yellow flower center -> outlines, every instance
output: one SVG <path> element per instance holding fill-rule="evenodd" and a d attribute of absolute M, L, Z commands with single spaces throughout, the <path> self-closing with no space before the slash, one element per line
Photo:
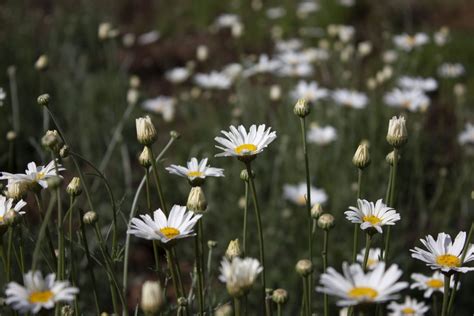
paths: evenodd
<path fill-rule="evenodd" d="M 301 195 L 297 197 L 297 201 L 296 199 L 298 205 L 305 205 L 306 203 L 306 199 L 304 195 Z"/>
<path fill-rule="evenodd" d="M 257 146 L 256 146 L 253 144 L 244 144 L 240 145 L 235 148 L 235 152 L 238 154 L 252 152 L 257 150 Z"/>
<path fill-rule="evenodd" d="M 203 176 L 203 172 L 199 171 L 191 171 L 187 173 L 188 177 L 199 177 Z"/>
<path fill-rule="evenodd" d="M 51 300 L 54 294 L 52 293 L 54 292 L 47 290 L 49 291 L 45 291 L 33 292 L 29 295 L 29 302 L 32 303 L 45 303 Z"/>
<path fill-rule="evenodd" d="M 431 279 L 427 281 L 426 280 L 426 285 L 429 287 L 433 288 L 437 288 L 438 289 L 443 287 L 444 285 L 444 281 L 437 279 Z"/>
<path fill-rule="evenodd" d="M 38 180 L 42 180 L 45 176 L 46 175 L 42 172 L 38 172 L 36 175 L 35 179 L 38 181 Z"/>
<path fill-rule="evenodd" d="M 415 37 L 413 36 L 408 36 L 406 39 L 407 44 L 410 46 L 414 46 L 416 42 Z"/>
<path fill-rule="evenodd" d="M 379 217 L 372 215 L 368 216 L 364 216 L 363 219 L 364 222 L 368 222 L 372 224 L 373 225 L 375 225 L 381 222 L 381 219 Z"/>
<path fill-rule="evenodd" d="M 348 296 L 351 298 L 368 298 L 373 299 L 377 297 L 378 293 L 377 291 L 371 288 L 367 287 L 355 287 L 349 291 Z"/>
<path fill-rule="evenodd" d="M 416 311 L 413 308 L 407 307 L 403 309 L 402 308 L 402 313 L 405 315 L 414 315 Z"/>
<path fill-rule="evenodd" d="M 369 267 L 374 265 L 378 263 L 378 260 L 374 259 L 370 259 L 370 257 L 367 261 L 367 266 Z"/>
<path fill-rule="evenodd" d="M 0 216 L 0 223 L 3 222 L 4 217 L 2 216 Z"/>
<path fill-rule="evenodd" d="M 447 267 L 458 267 L 462 264 L 461 263 L 460 259 L 456 256 L 448 254 L 443 254 L 445 255 L 441 255 L 436 258 L 436 263 L 439 265 Z"/>
<path fill-rule="evenodd" d="M 164 227 L 159 230 L 161 234 L 163 234 L 167 239 L 171 239 L 179 235 L 180 233 L 181 232 L 177 229 L 172 227 Z"/>

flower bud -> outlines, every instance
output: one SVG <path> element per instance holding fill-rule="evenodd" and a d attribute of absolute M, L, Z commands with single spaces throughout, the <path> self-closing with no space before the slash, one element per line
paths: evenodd
<path fill-rule="evenodd" d="M 207 245 L 208 243 L 208 248 L 211 249 L 215 248 L 217 246 L 217 242 L 213 240 L 208 240 Z"/>
<path fill-rule="evenodd" d="M 6 137 L 7 141 L 10 141 L 11 142 L 15 140 L 17 136 L 17 133 L 14 131 L 12 130 L 7 132 Z"/>
<path fill-rule="evenodd" d="M 243 169 L 240 173 L 240 179 L 246 182 L 248 182 L 250 178 L 249 177 L 248 171 L 247 169 Z M 254 174 L 252 170 L 251 172 L 251 176 L 254 177 Z"/>
<path fill-rule="evenodd" d="M 362 169 L 366 168 L 370 163 L 370 157 L 367 142 L 362 142 L 358 147 L 353 157 L 352 162 L 357 168 Z"/>
<path fill-rule="evenodd" d="M 386 162 L 391 166 L 393 166 L 395 161 L 395 156 L 394 151 L 392 151 L 388 154 L 387 154 L 386 158 Z M 397 160 L 399 160 L 401 156 L 398 154 Z"/>
<path fill-rule="evenodd" d="M 294 107 L 294 114 L 302 118 L 306 117 L 310 112 L 310 108 L 306 99 L 299 99 Z"/>
<path fill-rule="evenodd" d="M 224 255 L 228 258 L 226 259 L 232 260 L 233 258 L 241 256 L 242 254 L 239 243 L 239 240 L 237 239 L 230 241 L 226 251 Z"/>
<path fill-rule="evenodd" d="M 82 193 L 81 182 L 79 177 L 73 177 L 66 189 L 67 193 L 72 196 L 75 197 L 79 196 Z"/>
<path fill-rule="evenodd" d="M 133 105 L 135 105 L 137 102 L 139 98 L 139 91 L 134 88 L 132 88 L 127 91 L 127 103 Z"/>
<path fill-rule="evenodd" d="M 178 140 L 181 136 L 180 133 L 176 132 L 178 131 L 173 130 L 171 131 L 170 132 L 170 137 L 171 137 L 176 140 L 177 138 Z"/>
<path fill-rule="evenodd" d="M 149 116 L 147 116 L 140 118 L 136 119 L 136 123 L 137 139 L 139 143 L 145 146 L 149 146 L 153 144 L 156 140 L 157 136 L 157 133 L 155 128 Z"/>
<path fill-rule="evenodd" d="M 203 191 L 201 187 L 197 186 L 191 188 L 188 198 L 187 203 L 187 208 L 191 211 L 198 214 L 202 214 L 207 208 L 207 202 Z"/>
<path fill-rule="evenodd" d="M 13 209 L 9 209 L 5 214 L 3 219 L 6 224 L 12 226 L 16 225 L 18 223 L 20 216 L 20 214 L 14 210 Z"/>
<path fill-rule="evenodd" d="M 43 54 L 44 55 L 39 56 L 35 63 L 35 69 L 39 71 L 44 71 L 48 69 L 49 63 L 48 56 Z"/>
<path fill-rule="evenodd" d="M 28 183 L 23 181 L 19 181 L 21 182 L 15 182 L 8 185 L 6 195 L 7 197 L 17 201 L 23 198 L 27 192 L 28 190 Z"/>
<path fill-rule="evenodd" d="M 98 217 L 97 213 L 92 211 L 89 211 L 85 213 L 83 217 L 83 221 L 85 224 L 92 225 L 96 223 L 98 219 Z"/>
<path fill-rule="evenodd" d="M 313 272 L 313 266 L 311 261 L 307 259 L 301 259 L 303 260 L 299 260 L 296 265 L 296 271 L 300 276 L 305 277 L 309 275 Z"/>
<path fill-rule="evenodd" d="M 57 130 L 48 130 L 44 136 L 42 138 L 42 145 L 47 148 L 48 148 L 55 153 L 59 153 L 59 151 L 63 145 L 63 142 Z"/>
<path fill-rule="evenodd" d="M 187 299 L 184 297 L 179 297 L 177 301 L 178 305 L 181 307 L 186 307 L 188 303 Z"/>
<path fill-rule="evenodd" d="M 70 150 L 69 146 L 65 145 L 64 146 L 63 145 L 59 151 L 59 154 L 62 159 L 63 157 L 63 159 L 68 157 L 70 152 Z"/>
<path fill-rule="evenodd" d="M 272 298 L 272 300 L 277 304 L 284 304 L 287 302 L 288 298 L 288 292 L 285 290 L 280 288 L 273 291 Z"/>
<path fill-rule="evenodd" d="M 279 85 L 272 85 L 270 88 L 270 94 L 269 92 L 270 100 L 275 101 L 276 101 L 280 100 L 282 93 L 281 89 Z"/>
<path fill-rule="evenodd" d="M 136 89 L 141 85 L 141 81 L 139 77 L 136 75 L 132 75 L 129 80 L 129 84 L 130 88 L 132 88 Z"/>
<path fill-rule="evenodd" d="M 317 223 L 320 228 L 325 230 L 329 230 L 334 227 L 334 219 L 333 215 L 327 213 L 320 216 Z"/>
<path fill-rule="evenodd" d="M 64 305 L 61 309 L 61 316 L 73 316 L 74 314 L 74 309 L 69 305 Z"/>
<path fill-rule="evenodd" d="M 230 304 L 225 304 L 221 306 L 217 308 L 217 309 L 215 312 L 215 316 L 232 316 L 234 315 L 232 307 Z"/>
<path fill-rule="evenodd" d="M 50 101 L 50 95 L 48 94 L 43 94 L 37 97 L 37 103 L 42 106 L 48 106 Z"/>
<path fill-rule="evenodd" d="M 203 61 L 207 60 L 209 53 L 208 47 L 204 45 L 200 45 L 197 47 L 196 54 L 197 60 L 202 62 Z"/>
<path fill-rule="evenodd" d="M 395 116 L 390 119 L 386 139 L 389 144 L 395 148 L 399 148 L 405 144 L 407 140 L 407 135 L 406 122 L 403 116 L 397 117 Z"/>
<path fill-rule="evenodd" d="M 152 155 L 151 150 L 149 147 L 145 146 L 138 158 L 139 164 L 145 168 L 149 168 L 152 164 Z"/>
<path fill-rule="evenodd" d="M 317 203 L 316 203 L 312 206 L 311 211 L 311 216 L 312 218 L 317 220 L 323 213 L 323 209 L 321 204 Z"/>
<path fill-rule="evenodd" d="M 59 188 L 60 185 L 62 184 L 63 178 L 59 176 L 51 176 L 53 177 L 49 177 L 46 181 L 49 189 L 53 190 Z"/>
<path fill-rule="evenodd" d="M 154 315 L 160 310 L 163 305 L 164 301 L 163 289 L 158 281 L 145 281 L 142 286 L 141 299 L 140 303 L 140 307 L 146 315 Z"/>

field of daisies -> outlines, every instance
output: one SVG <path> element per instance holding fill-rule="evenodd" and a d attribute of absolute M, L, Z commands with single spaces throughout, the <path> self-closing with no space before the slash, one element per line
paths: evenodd
<path fill-rule="evenodd" d="M 371 1 L 356 0 L 106 1 L 10 1 L 0 4 L 0 134 L 4 135 L 0 147 L 0 315 L 140 315 L 217 316 L 410 315 L 455 316 L 472 315 L 474 286 L 474 114 L 473 46 L 474 25 L 468 15 L 474 8 L 469 0 Z"/>

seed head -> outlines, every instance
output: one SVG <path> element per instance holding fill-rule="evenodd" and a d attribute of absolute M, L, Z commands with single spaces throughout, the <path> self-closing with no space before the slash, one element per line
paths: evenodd
<path fill-rule="evenodd" d="M 50 95 L 48 94 L 43 94 L 37 97 L 37 103 L 42 106 L 48 106 L 50 101 Z"/>
<path fill-rule="evenodd" d="M 40 55 L 38 59 L 36 60 L 35 65 L 35 69 L 39 71 L 44 71 L 48 69 L 49 63 L 48 56 L 43 54 L 44 55 Z"/>
<path fill-rule="evenodd" d="M 145 146 L 138 158 L 139 164 L 145 168 L 149 168 L 152 164 L 152 155 L 151 150 L 149 147 Z"/>
<path fill-rule="evenodd" d="M 81 182 L 79 177 L 73 177 L 66 189 L 67 193 L 72 196 L 75 197 L 79 196 L 82 193 Z"/>
<path fill-rule="evenodd" d="M 320 217 L 323 212 L 323 209 L 321 205 L 322 204 L 316 203 L 312 206 L 311 211 L 311 217 L 316 220 Z"/>
<path fill-rule="evenodd" d="M 284 304 L 287 302 L 288 298 L 288 292 L 285 290 L 280 288 L 273 291 L 272 298 L 272 300 L 277 304 Z"/>

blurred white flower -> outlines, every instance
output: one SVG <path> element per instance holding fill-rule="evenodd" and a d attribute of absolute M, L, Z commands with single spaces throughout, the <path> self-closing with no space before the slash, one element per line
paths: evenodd
<path fill-rule="evenodd" d="M 417 273 L 413 273 L 411 276 L 412 280 L 414 280 L 410 287 L 412 289 L 418 289 L 424 292 L 424 297 L 427 298 L 431 297 L 433 293 L 437 292 L 444 293 L 444 276 L 440 271 L 435 271 L 432 275 L 428 276 L 421 274 Z M 450 289 L 454 288 L 454 278 L 450 276 Z"/>
<path fill-rule="evenodd" d="M 403 76 L 399 78 L 398 83 L 399 86 L 404 89 L 418 90 L 425 91 L 433 91 L 437 89 L 438 87 L 437 81 L 433 78 L 429 77 L 430 78 L 414 77 Z"/>
<path fill-rule="evenodd" d="M 263 268 L 258 260 L 253 258 L 245 258 L 235 257 L 231 260 L 229 260 L 224 256 L 221 262 L 219 280 L 225 284 L 230 295 L 235 297 L 239 297 L 246 294 L 252 287 L 257 277 L 263 270 Z"/>
<path fill-rule="evenodd" d="M 320 279 L 321 287 L 317 287 L 317 291 L 341 298 L 336 304 L 340 306 L 352 306 L 360 304 L 380 303 L 392 300 L 398 297 L 397 293 L 408 286 L 408 282 L 397 282 L 400 278 L 403 272 L 394 264 L 385 270 L 386 265 L 382 262 L 377 265 L 374 269 L 365 273 L 362 267 L 358 263 L 350 265 L 345 261 L 343 264 L 343 274 L 338 273 L 334 268 L 329 267 L 326 273 L 322 274 Z"/>
<path fill-rule="evenodd" d="M 460 134 L 459 133 L 458 140 L 459 144 L 464 145 L 474 145 L 474 124 L 470 123 L 466 123 L 465 128 Z"/>
<path fill-rule="evenodd" d="M 11 198 L 8 198 L 2 195 L 0 195 L 0 224 L 3 224 L 5 219 L 4 218 L 7 212 L 11 210 L 12 210 L 21 215 L 25 214 L 25 212 L 20 210 L 24 207 L 28 204 L 22 199 L 17 202 L 16 203 L 14 207 L 13 205 L 15 201 Z"/>
<path fill-rule="evenodd" d="M 419 302 L 415 299 L 408 296 L 406 296 L 403 303 L 391 302 L 387 307 L 390 312 L 387 316 L 404 316 L 408 315 L 415 316 L 423 316 L 430 308 L 423 302 Z"/>
<path fill-rule="evenodd" d="M 266 10 L 266 16 L 270 19 L 277 19 L 282 17 L 286 15 L 286 10 L 282 7 L 273 7 Z"/>
<path fill-rule="evenodd" d="M 3 106 L 4 102 L 6 98 L 6 94 L 5 90 L 1 87 L 0 88 L 0 106 Z"/>
<path fill-rule="evenodd" d="M 167 122 L 173 121 L 175 113 L 176 101 L 173 97 L 165 96 L 159 96 L 152 99 L 145 100 L 142 105 L 143 109 L 147 111 L 162 115 L 163 119 Z"/>
<path fill-rule="evenodd" d="M 292 39 L 284 40 L 280 40 L 276 42 L 275 47 L 278 52 L 293 51 L 299 50 L 303 45 L 303 41 L 302 43 L 301 39 L 295 38 L 290 38 Z"/>
<path fill-rule="evenodd" d="M 199 73 L 194 76 L 195 83 L 202 88 L 207 89 L 227 90 L 231 87 L 232 83 L 232 79 L 227 75 L 221 72 L 213 71 L 208 74 L 203 73 Z"/>
<path fill-rule="evenodd" d="M 314 143 L 318 145 L 326 145 L 330 143 L 335 141 L 337 138 L 337 132 L 335 128 L 331 126 L 321 126 L 313 125 L 309 128 L 307 136 L 309 144 L 310 143 Z"/>
<path fill-rule="evenodd" d="M 320 99 L 327 97 L 329 93 L 327 89 L 320 87 L 317 82 L 314 81 L 308 82 L 300 80 L 297 85 L 290 93 L 291 97 L 295 100 L 301 99 L 305 99 L 310 102 L 315 102 Z"/>
<path fill-rule="evenodd" d="M 372 43 L 368 41 L 366 41 L 358 43 L 357 48 L 358 54 L 362 57 L 369 55 L 372 51 Z"/>
<path fill-rule="evenodd" d="M 261 54 L 263 55 L 260 55 L 257 63 L 251 66 L 247 69 L 243 71 L 243 76 L 248 77 L 257 74 L 268 73 L 275 72 L 282 65 L 281 61 L 274 59 L 269 58 L 269 56 L 265 54 Z"/>
<path fill-rule="evenodd" d="M 167 80 L 171 82 L 176 84 L 181 83 L 185 81 L 190 77 L 191 73 L 189 69 L 185 67 L 176 67 L 166 72 L 165 76 Z"/>
<path fill-rule="evenodd" d="M 398 59 L 398 54 L 396 51 L 392 50 L 388 50 L 384 52 L 382 58 L 384 62 L 385 63 L 390 64 L 394 62 Z"/>
<path fill-rule="evenodd" d="M 393 40 L 395 45 L 400 49 L 408 52 L 413 50 L 414 48 L 419 47 L 428 43 L 429 42 L 429 38 L 427 34 L 423 33 L 417 33 L 413 35 L 409 35 L 409 34 L 404 33 L 399 35 L 394 36 Z"/>
<path fill-rule="evenodd" d="M 446 44 L 449 39 L 449 28 L 445 27 L 442 27 L 439 31 L 435 32 L 433 36 L 434 42 L 439 46 L 443 46 Z"/>
<path fill-rule="evenodd" d="M 209 50 L 207 46 L 205 45 L 199 45 L 196 50 L 196 56 L 197 60 L 202 62 L 203 61 L 207 60 L 209 54 Z"/>
<path fill-rule="evenodd" d="M 397 107 L 403 108 L 413 112 L 418 111 L 425 111 L 430 104 L 430 100 L 423 91 L 419 90 L 409 89 L 410 90 L 396 88 L 389 92 L 384 95 L 384 101 L 388 106 Z"/>
<path fill-rule="evenodd" d="M 447 78 L 457 78 L 465 74 L 465 69 L 463 65 L 459 63 L 443 63 L 438 69 L 438 73 L 440 77 Z"/>
<path fill-rule="evenodd" d="M 218 29 L 225 28 L 230 28 L 235 25 L 240 23 L 240 18 L 238 15 L 234 14 L 223 14 L 219 16 L 215 20 L 214 24 Z"/>
<path fill-rule="evenodd" d="M 301 53 L 301 56 L 308 62 L 317 62 L 327 60 L 329 57 L 329 53 L 327 49 L 319 48 L 306 48 L 308 49 L 304 49 Z"/>
<path fill-rule="evenodd" d="M 367 267 L 369 270 L 373 270 L 378 264 L 379 262 L 383 262 L 382 257 L 383 259 L 383 253 L 381 249 L 379 248 L 370 248 L 367 263 Z M 356 259 L 361 265 L 364 263 L 365 249 L 364 247 L 359 254 L 358 253 Z"/>
<path fill-rule="evenodd" d="M 332 96 L 333 100 L 339 105 L 343 106 L 357 109 L 361 109 L 366 107 L 368 102 L 368 97 L 363 93 L 352 90 L 341 89 L 337 89 L 333 91 Z"/>
<path fill-rule="evenodd" d="M 270 91 L 269 94 L 270 100 L 275 101 L 279 100 L 281 97 L 282 91 L 280 86 L 275 84 L 270 87 Z"/>
<path fill-rule="evenodd" d="M 338 30 L 338 36 L 341 41 L 345 43 L 346 42 L 350 41 L 353 37 L 355 33 L 355 29 L 353 26 L 347 25 L 339 25 Z"/>
<path fill-rule="evenodd" d="M 288 200 L 297 205 L 302 206 L 306 205 L 307 186 L 306 182 L 301 182 L 295 185 L 285 184 L 283 187 L 283 197 Z M 310 189 L 311 199 L 311 205 L 319 204 L 323 204 L 327 201 L 328 197 L 325 191 L 312 186 Z"/>
<path fill-rule="evenodd" d="M 298 3 L 296 11 L 297 11 L 297 16 L 301 18 L 305 18 L 308 14 L 313 13 L 319 10 L 320 8 L 319 4 L 316 2 L 312 0 L 304 0 L 299 3 Z"/>
<path fill-rule="evenodd" d="M 160 34 L 158 31 L 154 30 L 142 34 L 138 36 L 137 41 L 138 44 L 141 45 L 147 45 L 151 44 L 155 42 L 160 38 Z"/>
<path fill-rule="evenodd" d="M 237 63 L 232 63 L 227 65 L 223 68 L 222 73 L 226 75 L 233 80 L 235 80 L 242 72 L 243 68 L 241 64 Z"/>
<path fill-rule="evenodd" d="M 377 200 L 375 204 L 366 200 L 358 199 L 357 201 L 358 207 L 349 206 L 349 210 L 344 213 L 347 219 L 353 223 L 360 224 L 360 228 L 363 230 L 372 229 L 381 234 L 383 233 L 382 227 L 386 225 L 395 225 L 396 222 L 400 220 L 400 214 L 394 209 L 388 206 L 382 202 L 382 199 Z"/>
<path fill-rule="evenodd" d="M 192 181 L 196 178 L 200 178 L 204 179 L 207 177 L 224 177 L 223 169 L 211 167 L 207 164 L 208 160 L 209 159 L 205 158 L 200 161 L 198 161 L 196 157 L 192 157 L 190 161 L 187 162 L 187 167 L 176 165 L 173 164 L 166 168 L 167 171 L 172 174 L 187 178 Z"/>
<path fill-rule="evenodd" d="M 351 7 L 355 5 L 355 0 L 338 0 L 338 3 L 343 6 L 347 7 Z"/>

